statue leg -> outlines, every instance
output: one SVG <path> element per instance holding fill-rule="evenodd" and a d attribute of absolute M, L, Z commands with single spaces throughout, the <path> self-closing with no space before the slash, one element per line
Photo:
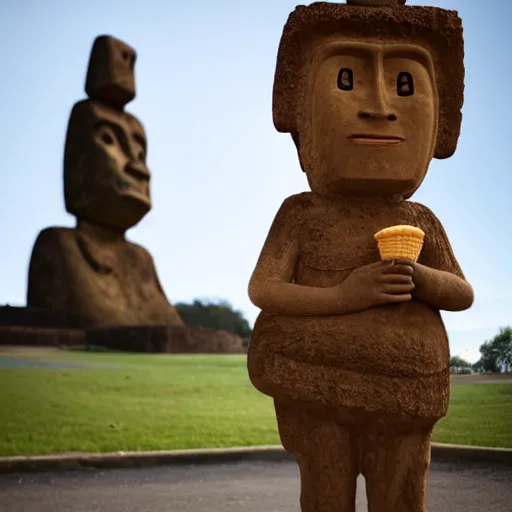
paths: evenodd
<path fill-rule="evenodd" d="M 275 402 L 280 437 L 284 448 L 297 457 L 301 476 L 301 491 L 300 502 L 302 512 L 355 512 L 356 488 L 359 471 L 359 440 L 357 435 L 347 428 L 333 421 L 316 417 L 296 407 Z"/>
<path fill-rule="evenodd" d="M 426 512 L 426 490 L 427 478 L 430 462 L 430 447 L 432 428 L 429 427 L 399 434 L 371 432 L 363 435 L 361 439 L 361 469 L 366 481 L 366 486 L 369 512 Z"/>

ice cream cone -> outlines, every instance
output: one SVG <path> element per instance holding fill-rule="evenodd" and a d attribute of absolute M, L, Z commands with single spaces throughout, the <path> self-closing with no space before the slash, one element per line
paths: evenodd
<path fill-rule="evenodd" d="M 416 227 L 407 225 L 396 225 L 384 229 L 376 233 L 374 236 L 377 241 L 379 252 L 382 259 L 407 259 L 417 261 L 422 248 L 425 234 L 422 230 Z"/>

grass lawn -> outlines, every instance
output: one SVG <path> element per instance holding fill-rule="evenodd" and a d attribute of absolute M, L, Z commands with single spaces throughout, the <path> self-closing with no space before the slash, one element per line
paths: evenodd
<path fill-rule="evenodd" d="M 452 386 L 450 405 L 447 416 L 438 422 L 435 428 L 433 438 L 433 442 L 444 443 L 483 446 L 506 448 L 512 448 L 512 384 L 500 384 L 475 384 L 467 386 Z"/>
<path fill-rule="evenodd" d="M 247 377 L 245 356 L 182 356 L 71 352 L 63 351 L 36 351 L 31 356 L 40 360 L 81 363 L 88 366 L 66 369 L 44 368 L 0 368 L 0 456 L 42 454 L 61 452 L 99 452 L 123 450 L 151 450 L 279 444 L 272 400 L 253 389 Z M 512 384 L 478 384 L 469 386 L 453 386 L 449 415 L 436 426 L 434 442 L 488 446 L 512 447 Z M 21 354 L 10 354 L 14 358 L 21 359 Z"/>

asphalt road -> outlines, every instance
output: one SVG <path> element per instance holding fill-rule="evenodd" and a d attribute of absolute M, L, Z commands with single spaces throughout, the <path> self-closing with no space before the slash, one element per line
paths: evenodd
<path fill-rule="evenodd" d="M 296 465 L 288 462 L 264 463 L 245 463 L 204 466 L 176 466 L 100 471 L 96 470 L 62 473 L 0 475 L 0 512 L 240 512 L 298 512 L 299 479 Z M 512 467 L 459 466 L 442 463 L 432 463 L 429 479 L 428 512 L 510 512 L 512 508 Z M 356 512 L 367 511 L 364 493 L 364 480 L 360 479 Z"/>

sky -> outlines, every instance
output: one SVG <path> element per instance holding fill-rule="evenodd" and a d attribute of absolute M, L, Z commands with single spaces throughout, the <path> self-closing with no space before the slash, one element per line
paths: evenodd
<path fill-rule="evenodd" d="M 0 189 L 0 304 L 25 305 L 30 251 L 39 231 L 49 226 L 75 226 L 75 219 L 64 211 L 62 166 L 65 131 L 72 104 L 84 98 L 85 75 L 91 46 L 97 35 L 110 34 L 129 43 L 138 52 L 136 71 L 137 98 L 126 109 L 138 117 L 146 128 L 153 209 L 139 224 L 128 232 L 127 238 L 146 247 L 153 255 L 162 284 L 170 302 L 225 298 L 253 323 L 259 311 L 248 299 L 247 284 L 276 211 L 287 196 L 309 189 L 290 136 L 276 132 L 272 123 L 272 87 L 278 44 L 287 15 L 296 7 L 295 0 L 197 0 L 193 2 L 162 0 L 132 1 L 4 0 L 0 1 L 0 94 L 3 185 Z M 480 344 L 512 321 L 512 253 L 511 168 L 512 98 L 509 92 L 512 79 L 509 51 L 512 46 L 512 0 L 408 0 L 411 5 L 433 5 L 458 11 L 464 24 L 466 80 L 462 130 L 456 154 L 448 160 L 432 161 L 426 180 L 412 199 L 430 207 L 445 227 L 456 255 L 475 292 L 475 303 L 469 311 L 442 314 L 450 336 L 452 353 L 476 362 Z"/>

